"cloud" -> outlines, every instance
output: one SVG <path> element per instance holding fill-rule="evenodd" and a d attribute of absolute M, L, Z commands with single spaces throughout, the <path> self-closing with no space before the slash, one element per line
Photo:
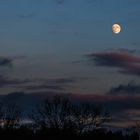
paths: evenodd
<path fill-rule="evenodd" d="M 110 89 L 108 93 L 110 95 L 124 95 L 122 94 L 129 95 L 138 95 L 139 94 L 140 96 L 140 85 L 136 85 L 132 82 L 128 83 L 127 85 L 123 85 L 121 84 L 116 87 Z"/>
<path fill-rule="evenodd" d="M 14 64 L 21 61 L 18 61 L 24 58 L 24 56 L 16 56 L 6 57 L 0 56 L 0 69 L 1 67 L 0 76 L 0 88 L 6 87 L 6 88 L 10 87 L 14 87 L 14 88 L 19 86 L 20 85 L 25 83 L 29 81 L 25 79 L 26 80 L 23 80 L 15 78 L 10 78 L 8 75 L 10 74 L 9 70 L 8 72 L 6 68 L 5 70 L 5 66 L 7 68 L 8 66 L 8 69 L 12 67 L 13 67 Z M 3 68 L 4 66 L 4 70 Z"/>
<path fill-rule="evenodd" d="M 37 14 L 36 12 L 28 14 L 24 14 L 17 16 L 17 17 L 21 19 L 29 19 L 34 17 L 38 15 Z"/>
<path fill-rule="evenodd" d="M 137 49 L 133 49 L 135 48 L 130 49 L 126 48 L 110 48 L 106 50 L 111 51 L 116 51 L 126 53 L 134 53 L 139 50 Z"/>
<path fill-rule="evenodd" d="M 12 79 L 2 75 L 0 75 L 0 88 L 5 87 L 16 87 L 20 85 L 28 82 L 28 80 L 22 80 L 16 79 Z"/>
<path fill-rule="evenodd" d="M 139 95 L 135 96 L 131 95 L 120 95 L 116 96 L 107 94 L 106 95 L 102 95 L 94 94 L 95 93 L 91 94 L 80 94 L 76 93 L 74 94 L 73 92 L 72 97 L 73 97 L 78 100 L 92 102 L 99 102 L 97 103 L 102 102 L 124 102 L 125 100 L 127 101 L 131 100 L 135 100 L 135 99 L 140 101 L 140 97 Z"/>
<path fill-rule="evenodd" d="M 9 76 L 11 71 L 6 71 L 8 70 L 12 70 L 8 68 L 10 68 L 14 66 L 15 64 L 23 62 L 20 60 L 22 60 L 26 57 L 22 56 L 18 56 L 18 55 L 16 56 L 10 56 L 8 57 L 0 56 L 0 69 L 1 67 L 0 71 L 1 69 L 0 74 L 0 88 L 7 88 L 11 87 L 9 88 L 14 87 L 12 88 L 18 87 L 16 88 L 20 87 L 20 85 L 30 82 L 28 79 L 25 79 L 21 80 L 23 79 L 14 78 L 10 78 Z"/>
<path fill-rule="evenodd" d="M 19 91 L 21 92 L 12 92 L 5 95 L 1 95 L 0 93 L 0 103 L 7 104 L 14 104 L 18 105 L 25 114 L 27 113 L 28 115 L 28 112 L 32 111 L 32 109 L 41 103 L 43 103 L 41 102 L 56 95 L 61 95 L 63 94 L 59 92 L 43 91 L 43 92 L 41 91 L 37 92 L 39 91 L 33 92 L 25 92 Z"/>
<path fill-rule="evenodd" d="M 45 90 L 43 89 L 48 90 L 64 90 L 64 88 L 60 86 L 56 85 L 45 85 L 41 84 L 43 85 L 39 84 L 41 85 L 31 85 L 23 86 L 24 89 L 29 90 Z"/>
<path fill-rule="evenodd" d="M 75 83 L 77 81 L 73 78 L 56 78 L 54 79 L 50 79 L 46 80 L 46 83 L 50 84 L 48 83 L 53 84 L 66 84 Z"/>
<path fill-rule="evenodd" d="M 9 67 L 13 66 L 13 63 L 18 60 L 19 61 L 20 60 L 22 60 L 26 57 L 24 56 L 13 56 L 9 57 L 11 56 L 8 57 L 4 56 L 0 56 L 0 67 Z"/>
<path fill-rule="evenodd" d="M 8 66 L 8 67 L 12 66 L 13 62 L 13 59 L 6 57 L 4 57 L 0 56 L 0 66 Z"/>
<path fill-rule="evenodd" d="M 67 88 L 71 87 L 71 84 L 76 82 L 77 81 L 73 78 L 65 78 L 43 79 L 25 79 L 11 78 L 5 75 L 0 75 L 0 88 L 8 88 L 6 89 L 11 88 L 9 89 L 13 88 L 15 91 L 15 88 L 19 90 L 19 89 L 23 91 L 33 92 L 34 91 L 59 91 L 63 92 L 66 91 Z"/>
<path fill-rule="evenodd" d="M 96 66 L 97 66 L 114 67 L 119 68 L 119 72 L 121 73 L 137 75 L 140 75 L 140 57 L 128 52 L 112 51 L 108 52 L 104 52 L 94 53 L 87 55 L 91 62 L 92 60 Z"/>
<path fill-rule="evenodd" d="M 131 128 L 130 130 L 132 131 L 132 126 L 133 128 L 136 127 L 136 123 L 139 122 L 140 122 L 140 110 L 138 109 L 130 108 L 132 109 L 125 109 L 121 111 L 115 112 L 117 113 L 112 114 L 112 118 L 111 116 L 112 120 L 108 123 L 107 122 L 107 126 L 111 126 L 109 127 L 113 128 L 111 127 L 116 128 Z"/>
<path fill-rule="evenodd" d="M 3 101 L 8 103 L 9 102 L 19 102 L 21 105 L 21 103 L 25 106 L 28 101 L 33 104 L 30 104 L 30 106 L 32 106 L 36 103 L 40 101 L 42 101 L 48 98 L 50 98 L 56 95 L 64 96 L 68 98 L 74 102 L 78 103 L 79 102 L 87 102 L 92 103 L 99 106 L 102 106 L 112 114 L 119 112 L 121 112 L 125 110 L 134 109 L 140 109 L 140 96 L 124 96 L 120 95 L 116 96 L 112 95 L 104 95 L 86 94 L 80 94 L 57 91 L 27 91 L 25 92 L 18 92 L 10 93 L 7 95 L 0 95 L 0 102 Z"/>
<path fill-rule="evenodd" d="M 131 95 L 117 95 L 119 96 L 113 95 L 105 95 L 89 94 L 72 94 L 71 96 L 72 100 L 76 100 L 76 102 L 80 101 L 85 102 L 92 103 L 98 106 L 101 106 L 110 113 L 114 120 L 114 116 L 116 116 L 119 112 L 123 113 L 123 111 L 132 109 L 136 110 L 140 110 L 140 96 L 138 95 L 135 96 Z M 131 116 L 131 118 L 128 118 L 127 121 L 134 119 L 134 116 Z M 115 119 L 118 121 L 120 121 L 120 115 Z M 139 119 L 140 121 L 140 118 Z"/>
<path fill-rule="evenodd" d="M 114 119 L 115 121 L 115 117 L 117 121 L 119 117 L 122 122 L 125 120 L 129 120 L 127 119 L 131 120 L 129 119 L 134 120 L 138 120 L 139 119 L 140 121 L 140 110 L 138 109 L 125 109 L 127 110 L 123 110 L 118 113 L 114 115 Z"/>
<path fill-rule="evenodd" d="M 22 89 L 27 90 L 34 90 L 32 91 L 41 90 L 51 90 L 64 91 L 69 85 L 70 87 L 70 84 L 74 83 L 77 81 L 73 78 L 55 78 L 53 79 L 46 79 L 38 80 L 34 80 L 30 83 L 28 85 L 26 84 L 22 86 Z"/>
<path fill-rule="evenodd" d="M 64 4 L 65 0 L 55 0 L 57 4 L 61 5 Z"/>

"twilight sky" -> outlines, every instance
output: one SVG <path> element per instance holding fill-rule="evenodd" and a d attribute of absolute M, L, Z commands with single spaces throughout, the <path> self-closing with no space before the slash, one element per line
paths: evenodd
<path fill-rule="evenodd" d="M 122 86 L 118 94 L 123 93 L 127 94 L 128 88 L 133 88 L 137 91 L 133 94 L 137 94 L 140 90 L 139 84 L 140 82 L 140 43 L 139 39 L 140 35 L 140 0 L 85 0 L 6 0 L 0 0 L 0 88 L 1 94 L 3 94 L 15 91 L 53 91 L 88 94 L 117 94 L 115 90 L 121 86 Z M 111 29 L 112 23 L 120 23 L 122 27 L 122 32 L 116 35 L 112 33 Z"/>
<path fill-rule="evenodd" d="M 117 127 L 130 125 L 134 124 L 134 121 L 140 120 L 140 38 L 140 0 L 0 0 L 0 102 L 2 101 L 8 103 L 13 101 L 22 106 L 26 111 L 36 103 L 45 98 L 53 95 L 57 93 L 61 93 L 74 96 L 74 98 L 102 104 L 113 113 L 111 125 Z M 114 23 L 119 23 L 123 30 L 118 34 L 113 33 L 111 28 Z"/>

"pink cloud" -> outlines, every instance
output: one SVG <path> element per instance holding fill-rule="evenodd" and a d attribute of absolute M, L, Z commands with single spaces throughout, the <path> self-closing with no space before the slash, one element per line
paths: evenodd
<path fill-rule="evenodd" d="M 116 67 L 120 69 L 119 72 L 124 73 L 131 74 L 140 75 L 140 57 L 135 55 L 128 52 L 112 51 L 110 52 L 102 52 L 89 54 L 88 56 L 93 62 L 94 60 L 95 65 L 100 66 L 112 67 Z"/>

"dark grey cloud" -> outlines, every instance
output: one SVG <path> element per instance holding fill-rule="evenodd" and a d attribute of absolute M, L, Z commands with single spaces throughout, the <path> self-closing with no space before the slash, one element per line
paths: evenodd
<path fill-rule="evenodd" d="M 64 96 L 68 98 L 74 102 L 78 103 L 79 102 L 90 102 L 95 104 L 96 105 L 102 106 L 106 109 L 111 113 L 122 112 L 120 111 L 131 109 L 140 109 L 140 96 L 125 96 L 103 95 L 94 95 L 96 94 L 88 95 L 80 94 L 64 92 L 62 94 L 61 90 L 60 92 L 52 91 L 36 91 L 32 92 L 28 91 L 30 92 L 18 92 L 10 93 L 7 95 L 0 95 L 0 102 L 4 102 L 7 103 L 12 102 L 17 103 L 21 105 L 21 103 L 23 107 L 27 109 L 30 107 L 34 106 L 35 104 L 43 101 L 48 98 L 50 98 L 56 95 Z"/>
<path fill-rule="evenodd" d="M 76 82 L 77 81 L 73 78 L 56 78 L 52 79 L 46 79 L 36 80 L 32 80 L 32 82 L 28 84 L 23 85 L 22 88 L 24 90 L 34 90 L 32 91 L 36 90 L 34 91 L 39 90 L 51 90 L 64 91 L 67 87 Z"/>
<path fill-rule="evenodd" d="M 75 83 L 77 81 L 73 78 L 57 78 L 55 79 L 50 79 L 46 80 L 46 83 L 51 84 L 68 84 Z"/>
<path fill-rule="evenodd" d="M 122 122 L 128 120 L 126 121 L 131 120 L 135 120 L 139 119 L 140 121 L 140 110 L 138 109 L 127 109 L 123 110 L 118 113 L 114 115 L 113 120 L 114 122 L 115 120 L 118 121 L 118 120 Z"/>
<path fill-rule="evenodd" d="M 23 79 L 15 78 L 11 78 L 5 74 L 6 75 L 0 75 L 0 88 L 17 88 L 22 90 L 23 91 L 43 91 L 41 90 L 46 91 L 65 91 L 67 87 L 71 87 L 71 83 L 72 84 L 76 82 L 76 79 L 72 78 L 65 78 L 43 79 Z"/>
<path fill-rule="evenodd" d="M 89 94 L 84 95 L 80 94 L 74 94 L 70 96 L 73 98 L 74 101 L 76 98 L 76 101 L 82 101 L 90 103 L 90 102 L 96 105 L 102 106 L 106 109 L 112 114 L 114 114 L 114 113 L 129 109 L 140 109 L 140 97 L 139 95 L 133 96 L 135 95 L 116 95 L 118 96 L 114 95 L 101 95 L 93 94 L 89 95 Z"/>
<path fill-rule="evenodd" d="M 13 59 L 8 57 L 4 57 L 0 56 L 0 66 L 8 66 L 8 67 L 12 66 L 13 62 Z"/>
<path fill-rule="evenodd" d="M 41 85 L 30 85 L 22 86 L 23 89 L 30 90 L 64 90 L 64 88 L 60 86 L 56 85 L 45 85 L 41 84 L 43 85 L 39 84 Z"/>
<path fill-rule="evenodd" d="M 56 95 L 62 95 L 62 93 L 60 92 L 43 91 L 44 92 L 39 91 L 38 93 L 38 91 L 34 92 L 24 92 L 20 91 L 18 92 L 12 92 L 6 95 L 1 95 L 0 93 L 0 103 L 7 104 L 15 104 L 21 108 L 21 109 L 25 114 L 31 111 L 32 111 L 32 109 L 47 99 L 52 97 Z M 69 93 L 65 93 L 66 95 Z"/>
<path fill-rule="evenodd" d="M 111 121 L 105 124 L 108 126 L 111 126 L 108 128 L 117 128 L 115 131 L 118 131 L 118 128 L 122 128 L 122 129 L 119 130 L 124 132 L 123 133 L 129 134 L 128 133 L 129 131 L 129 133 L 133 131 L 136 127 L 137 122 L 140 122 L 140 110 L 138 109 L 124 109 L 124 110 L 116 112 L 117 113 L 112 114 Z M 127 128 L 126 131 L 124 128 Z"/>
<path fill-rule="evenodd" d="M 15 78 L 10 78 L 9 76 L 10 72 L 11 71 L 7 71 L 7 66 L 8 68 L 8 70 L 12 70 L 10 69 L 9 68 L 10 68 L 14 66 L 14 62 L 17 60 L 23 59 L 24 57 L 25 56 L 20 56 L 6 57 L 0 56 L 0 71 L 1 69 L 0 74 L 0 88 L 7 87 L 7 88 L 10 87 L 16 87 L 20 85 L 21 84 L 23 84 L 27 82 L 29 80 L 22 80 Z M 4 66 L 4 70 L 3 68 Z M 6 66 L 6 70 L 5 68 Z"/>
<path fill-rule="evenodd" d="M 28 82 L 28 80 L 24 80 L 14 79 L 7 77 L 3 75 L 0 75 L 0 88 L 5 87 L 15 87 L 20 86 L 20 85 Z"/>
<path fill-rule="evenodd" d="M 25 56 L 19 56 L 21 55 L 17 56 L 19 55 L 15 56 L 6 56 L 8 57 L 4 56 L 0 56 L 0 67 L 12 67 L 14 63 L 16 60 L 20 60 L 25 59 Z"/>
<path fill-rule="evenodd" d="M 107 94 L 112 95 L 124 95 L 122 94 L 129 95 L 140 95 L 140 85 L 137 85 L 132 82 L 129 83 L 125 85 L 123 84 L 121 84 L 116 87 L 111 88 Z"/>
<path fill-rule="evenodd" d="M 93 62 L 94 62 L 95 65 L 98 66 L 110 67 L 114 67 L 118 68 L 120 73 L 127 74 L 140 75 L 140 56 L 136 55 L 135 55 L 132 53 L 117 51 L 107 51 L 109 52 L 104 52 L 92 53 L 88 55 L 87 55 L 90 61 Z"/>

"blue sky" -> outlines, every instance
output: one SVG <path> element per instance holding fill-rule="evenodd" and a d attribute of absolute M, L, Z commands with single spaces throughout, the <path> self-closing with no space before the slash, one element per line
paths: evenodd
<path fill-rule="evenodd" d="M 96 66 L 94 60 L 91 62 L 86 55 L 94 53 L 116 52 L 120 53 L 130 53 L 130 55 L 139 57 L 139 49 L 140 43 L 139 39 L 140 33 L 140 7 L 140 0 L 107 0 L 41 0 L 0 0 L 0 56 L 10 59 L 13 67 L 1 66 L 2 83 L 5 78 L 5 83 L 10 81 L 10 83 L 2 85 L 0 89 L 1 93 L 3 94 L 19 90 L 28 91 L 22 87 L 28 86 L 38 86 L 48 84 L 48 81 L 62 79 L 71 82 L 64 83 L 65 88 L 64 92 L 80 93 L 85 94 L 89 93 L 94 94 L 104 94 L 113 87 L 116 87 L 121 84 L 127 85 L 129 82 L 134 81 L 137 85 L 140 82 L 139 75 L 131 72 L 126 74 L 118 72 L 118 67 Z M 112 23 L 119 23 L 122 27 L 122 31 L 120 34 L 116 35 L 112 33 L 111 29 Z M 16 80 L 21 82 L 20 86 L 14 83 Z M 59 81 L 56 86 L 60 86 Z M 52 88 L 51 90 L 57 90 Z"/>

